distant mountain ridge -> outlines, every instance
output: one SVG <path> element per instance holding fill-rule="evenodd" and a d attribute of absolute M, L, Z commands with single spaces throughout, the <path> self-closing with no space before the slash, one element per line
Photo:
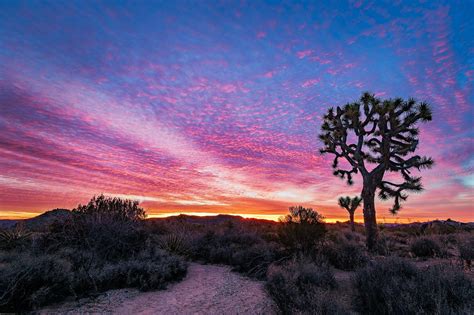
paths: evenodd
<path fill-rule="evenodd" d="M 35 217 L 27 219 L 11 220 L 0 220 L 0 228 L 6 229 L 15 227 L 18 224 L 23 224 L 27 228 L 31 230 L 40 230 L 48 226 L 56 221 L 63 221 L 70 217 L 71 211 L 67 209 L 59 208 L 47 211 Z"/>
<path fill-rule="evenodd" d="M 249 222 L 275 224 L 275 221 L 253 218 L 246 218 L 236 215 L 224 214 L 220 214 L 209 216 L 198 216 L 181 214 L 180 215 L 158 218 L 150 218 L 145 221 L 149 222 L 172 221 L 199 224 L 219 224 L 227 222 Z M 0 220 L 0 229 L 7 229 L 12 228 L 20 223 L 30 230 L 41 230 L 56 221 L 63 221 L 70 217 L 72 213 L 71 210 L 59 208 L 47 211 L 35 217 L 27 219 L 11 220 L 10 219 Z M 386 223 L 381 225 L 388 227 L 396 227 L 400 226 L 409 227 L 416 227 L 423 231 L 429 232 L 431 231 L 448 232 L 459 228 L 469 230 L 474 230 L 474 222 L 470 222 L 464 223 L 448 219 L 446 220 L 435 220 L 426 222 L 400 223 Z"/>
<path fill-rule="evenodd" d="M 29 219 L 22 220 L 21 222 L 29 229 L 34 230 L 38 230 L 50 225 L 56 221 L 60 221 L 60 222 L 64 221 L 71 216 L 71 210 L 58 208 L 48 211 L 47 211 L 40 215 Z"/>
<path fill-rule="evenodd" d="M 399 224 L 401 223 L 383 224 L 383 226 L 390 227 L 400 227 L 402 226 L 406 228 L 415 228 L 419 229 L 421 233 L 439 233 L 443 234 L 453 232 L 460 229 L 463 230 L 470 231 L 474 230 L 474 222 L 462 222 L 456 221 L 449 219 L 445 220 L 435 220 L 424 222 L 418 222 Z"/>
<path fill-rule="evenodd" d="M 228 222 L 244 222 L 267 223 L 274 224 L 277 222 L 270 220 L 254 218 L 245 218 L 239 215 L 221 214 L 206 216 L 197 216 L 191 215 L 181 214 L 179 215 L 171 216 L 167 217 L 155 218 L 150 218 L 146 220 L 150 222 L 159 221 L 182 221 L 187 223 L 204 224 L 218 224 Z"/>

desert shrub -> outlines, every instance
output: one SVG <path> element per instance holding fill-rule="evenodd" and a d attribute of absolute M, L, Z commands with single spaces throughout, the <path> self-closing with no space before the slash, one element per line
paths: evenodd
<path fill-rule="evenodd" d="M 83 296 L 97 293 L 106 290 L 127 287 L 135 287 L 141 290 L 162 289 L 168 282 L 179 280 L 185 276 L 187 266 L 183 260 L 160 249 L 151 242 L 140 220 L 144 215 L 134 202 L 102 197 L 95 198 L 86 206 L 80 206 L 65 221 L 53 223 L 28 249 L 28 255 L 21 255 L 14 251 L 0 255 L 0 311 L 16 311 L 29 310 L 48 303 L 58 301 L 68 296 Z"/>
<path fill-rule="evenodd" d="M 176 255 L 187 256 L 189 255 L 190 247 L 186 238 L 183 234 L 179 233 L 172 233 L 168 234 L 162 235 L 156 237 L 156 241 L 159 247 L 164 250 L 168 252 Z"/>
<path fill-rule="evenodd" d="M 423 310 L 430 314 L 457 314 L 462 313 L 469 314 L 473 314 L 474 310 L 474 281 L 470 279 L 461 271 L 452 266 L 445 266 L 440 265 L 433 266 L 424 271 L 418 272 L 418 279 L 421 279 L 420 286 L 418 290 L 419 298 Z"/>
<path fill-rule="evenodd" d="M 474 291 L 474 283 L 460 271 L 446 266 L 437 266 L 431 267 L 426 270 L 420 270 L 410 263 L 399 258 L 388 258 L 384 260 L 373 263 L 357 272 L 354 278 L 354 285 L 355 289 L 354 302 L 357 311 L 364 314 L 467 314 L 473 311 Z"/>
<path fill-rule="evenodd" d="M 111 289 L 115 289 L 129 287 L 134 287 L 144 291 L 148 290 L 165 288 L 166 284 L 169 282 L 180 280 L 186 275 L 187 265 L 184 260 L 176 256 L 171 255 L 160 249 L 152 246 L 148 246 L 143 250 L 132 258 L 125 260 L 106 262 L 100 261 L 88 252 L 78 251 L 74 258 L 70 255 L 74 253 L 70 249 L 59 252 L 62 257 L 66 257 L 73 262 L 71 270 L 73 273 L 72 285 L 75 295 L 87 295 Z"/>
<path fill-rule="evenodd" d="M 266 289 L 279 307 L 283 314 L 348 314 L 337 301 L 333 290 L 337 287 L 336 281 L 330 269 L 324 266 L 319 266 L 307 259 L 293 259 L 280 266 L 276 265 L 270 266 L 267 277 Z"/>
<path fill-rule="evenodd" d="M 143 291 L 166 288 L 166 284 L 173 281 L 181 280 L 186 274 L 187 267 L 184 261 L 163 252 L 159 255 L 155 254 L 151 260 L 150 258 L 144 259 L 139 258 L 112 264 L 108 264 L 99 270 L 95 276 L 97 285 L 100 290 L 112 289 L 130 287 L 135 287 Z"/>
<path fill-rule="evenodd" d="M 24 248 L 31 243 L 31 237 L 32 233 L 24 228 L 22 225 L 18 225 L 11 229 L 0 230 L 0 249 L 6 250 L 19 249 Z"/>
<path fill-rule="evenodd" d="M 191 255 L 194 259 L 210 263 L 221 264 L 226 264 L 234 267 L 234 270 L 258 278 L 264 278 L 269 264 L 280 257 L 281 253 L 275 244 L 266 241 L 258 234 L 237 229 L 232 229 L 221 233 L 217 233 L 210 231 L 197 238 L 195 238 L 191 247 Z"/>
<path fill-rule="evenodd" d="M 472 262 L 474 259 L 474 236 L 469 239 L 461 242 L 458 246 L 460 258 L 467 266 L 470 270 Z"/>
<path fill-rule="evenodd" d="M 123 259 L 128 259 L 144 248 L 146 244 L 147 235 L 140 227 L 138 223 L 121 221 L 114 221 L 106 222 L 96 221 L 93 217 L 73 215 L 71 219 L 61 224 L 53 224 L 50 228 L 49 232 L 44 234 L 37 242 L 38 249 L 53 253 L 65 247 L 92 252 L 100 259 L 106 261 L 117 261 Z"/>
<path fill-rule="evenodd" d="M 420 257 L 431 257 L 440 256 L 442 253 L 440 245 L 437 242 L 430 238 L 424 237 L 420 237 L 422 238 L 417 238 L 411 245 L 411 250 L 415 256 Z"/>
<path fill-rule="evenodd" d="M 100 259 L 106 261 L 117 261 L 123 259 L 128 259 L 144 248 L 146 242 L 147 236 L 142 226 L 141 220 L 145 215 L 142 209 L 138 207 L 138 203 L 127 200 L 122 200 L 118 198 L 106 198 L 102 195 L 96 198 L 95 196 L 85 207 L 80 205 L 72 211 L 72 215 L 66 221 L 53 223 L 49 228 L 48 232 L 43 234 L 36 244 L 40 251 L 46 251 L 52 253 L 62 248 L 66 247 L 93 252 Z"/>
<path fill-rule="evenodd" d="M 9 264 L 16 261 L 17 260 L 22 256 L 22 254 L 16 251 L 8 251 L 0 250 L 0 265 L 7 264 Z"/>
<path fill-rule="evenodd" d="M 452 245 L 457 245 L 459 242 L 459 234 L 447 234 L 445 235 L 439 235 L 439 240 L 444 244 L 447 246 Z"/>
<path fill-rule="evenodd" d="M 0 312 L 14 312 L 30 310 L 40 306 L 59 301 L 70 296 L 85 296 L 111 289 L 134 287 L 144 291 L 165 288 L 167 283 L 180 280 L 186 275 L 187 265 L 185 261 L 160 249 L 149 246 L 130 259 L 113 262 L 105 262 L 100 260 L 92 253 L 85 251 L 76 251 L 70 248 L 65 248 L 52 255 L 37 256 L 29 254 L 7 253 L 0 255 Z"/>
<path fill-rule="evenodd" d="M 121 221 L 134 222 L 140 221 L 146 218 L 146 214 L 143 208 L 139 207 L 139 203 L 140 202 L 126 199 L 106 197 L 103 194 L 98 196 L 94 196 L 87 205 L 78 205 L 78 207 L 72 210 L 73 214 L 78 215 L 83 215 L 94 218 L 94 221 L 99 222 Z"/>
<path fill-rule="evenodd" d="M 251 234 L 243 231 L 236 231 L 225 233 L 217 233 L 213 231 L 208 231 L 194 240 L 192 247 L 192 254 L 195 259 L 211 263 L 218 263 L 229 264 L 231 263 L 233 255 L 239 248 L 250 247 L 263 241 L 255 234 Z"/>
<path fill-rule="evenodd" d="M 368 261 L 368 257 L 364 247 L 356 243 L 349 241 L 341 241 L 336 243 L 332 242 L 325 245 L 322 250 L 322 255 L 328 260 L 330 264 L 339 269 L 344 270 L 354 270 L 360 267 L 365 265 Z"/>
<path fill-rule="evenodd" d="M 235 271 L 241 272 L 254 277 L 261 279 L 265 278 L 267 270 L 270 264 L 281 257 L 280 253 L 276 247 L 272 244 L 259 243 L 252 246 L 240 249 L 233 254 L 231 263 Z"/>
<path fill-rule="evenodd" d="M 365 242 L 364 237 L 363 235 L 357 232 L 349 231 L 345 231 L 344 234 L 344 236 L 347 240 L 356 242 L 357 243 L 363 243 Z"/>
<path fill-rule="evenodd" d="M 39 257 L 23 255 L 19 255 L 14 262 L 0 267 L 0 312 L 14 312 L 31 309 L 43 305 L 61 300 L 67 296 L 72 294 L 71 282 L 70 263 L 55 256 L 43 256 Z"/>
<path fill-rule="evenodd" d="M 321 243 L 326 233 L 326 228 L 323 221 L 323 217 L 311 208 L 305 208 L 301 206 L 297 206 L 295 207 L 290 207 L 289 210 L 290 214 L 286 215 L 281 221 L 278 231 L 279 242 L 288 249 L 288 250 L 305 254 L 309 254 L 315 250 Z"/>
<path fill-rule="evenodd" d="M 393 246 L 392 239 L 381 233 L 374 247 L 374 253 L 385 256 L 390 255 L 392 251 Z"/>

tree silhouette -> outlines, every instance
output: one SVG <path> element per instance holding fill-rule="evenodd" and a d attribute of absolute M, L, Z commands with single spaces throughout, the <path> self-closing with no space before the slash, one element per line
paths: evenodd
<path fill-rule="evenodd" d="M 418 102 L 413 99 L 404 100 L 400 98 L 382 100 L 366 92 L 361 97 L 358 102 L 349 103 L 342 107 L 330 108 L 324 116 L 320 137 L 325 146 L 319 151 L 323 154 L 328 153 L 335 155 L 333 163 L 334 175 L 346 180 L 350 186 L 353 182 L 353 175 L 361 173 L 363 181 L 363 188 L 361 194 L 364 204 L 363 212 L 367 238 L 367 245 L 369 249 L 373 249 L 377 239 L 377 232 L 375 202 L 375 193 L 378 188 L 380 199 L 394 198 L 394 204 L 390 211 L 395 214 L 401 209 L 400 202 L 406 200 L 408 196 L 406 192 L 412 191 L 416 192 L 422 190 L 421 177 L 411 175 L 413 168 L 420 170 L 424 168 L 430 168 L 433 164 L 433 160 L 428 157 L 423 157 L 414 154 L 419 142 L 418 137 L 419 131 L 417 127 L 417 123 L 430 121 L 432 117 L 430 106 L 423 102 Z M 389 172 L 394 172 L 400 174 L 403 181 L 398 184 L 384 179 L 384 175 Z M 338 165 L 341 158 L 344 162 L 343 166 Z"/>
<path fill-rule="evenodd" d="M 280 241 L 284 246 L 293 251 L 308 254 L 312 253 L 314 249 L 322 239 L 326 232 L 325 225 L 323 221 L 323 217 L 316 211 L 311 208 L 305 208 L 301 206 L 293 206 L 289 208 L 289 214 L 284 217 L 280 220 L 282 224 L 278 230 L 278 234 Z"/>
<path fill-rule="evenodd" d="M 354 219 L 354 215 L 355 211 L 360 205 L 363 199 L 358 196 L 356 196 L 352 198 L 348 196 L 344 197 L 340 197 L 338 200 L 338 203 L 340 207 L 345 209 L 349 212 L 351 229 L 353 231 L 355 231 Z"/>
<path fill-rule="evenodd" d="M 79 204 L 77 208 L 73 209 L 73 214 L 86 215 L 92 217 L 98 221 L 107 221 L 111 220 L 116 221 L 138 221 L 146 219 L 146 213 L 144 209 L 140 207 L 138 201 L 134 200 L 107 197 L 102 194 L 92 198 L 87 205 L 83 205 Z"/>

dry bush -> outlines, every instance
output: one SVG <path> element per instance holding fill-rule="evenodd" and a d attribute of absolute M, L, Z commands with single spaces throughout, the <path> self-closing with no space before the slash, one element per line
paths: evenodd
<path fill-rule="evenodd" d="M 410 248 L 413 254 L 417 257 L 427 258 L 430 257 L 442 257 L 446 255 L 441 246 L 437 241 L 432 238 L 425 237 L 421 237 L 414 240 Z"/>
<path fill-rule="evenodd" d="M 145 247 L 147 236 L 141 227 L 139 223 L 122 221 L 109 221 L 111 222 L 96 221 L 94 217 L 84 216 L 72 216 L 71 219 L 61 223 L 51 225 L 49 231 L 41 236 L 36 243 L 38 250 L 52 253 L 64 248 L 72 248 L 91 252 L 99 259 L 106 261 L 117 261 L 132 257 Z"/>
<path fill-rule="evenodd" d="M 459 252 L 459 257 L 462 261 L 465 266 L 470 270 L 471 268 L 472 262 L 474 259 L 474 238 L 472 235 L 471 237 L 466 239 L 467 240 L 461 240 L 458 246 Z"/>
<path fill-rule="evenodd" d="M 330 264 L 339 269 L 344 270 L 354 270 L 363 266 L 368 262 L 368 258 L 365 247 L 353 241 L 349 241 L 344 238 L 341 238 L 337 241 L 331 241 L 325 244 L 321 252 L 322 256 L 326 258 Z"/>
<path fill-rule="evenodd" d="M 88 251 L 76 251 L 66 248 L 53 255 L 10 254 L 0 256 L 0 312 L 14 312 L 30 310 L 48 304 L 60 301 L 69 296 L 83 296 L 107 290 L 128 287 L 133 287 L 143 290 L 161 289 L 165 288 L 167 283 L 180 280 L 186 275 L 187 265 L 183 260 L 158 249 L 150 248 L 139 253 L 135 258 L 116 262 L 106 262 L 99 260 Z"/>
<path fill-rule="evenodd" d="M 388 258 L 382 261 L 375 262 L 357 272 L 354 278 L 354 303 L 356 310 L 362 314 L 470 314 L 474 309 L 474 283 L 461 271 L 451 266 L 434 266 L 424 270 L 420 270 L 412 264 L 399 258 Z"/>
<path fill-rule="evenodd" d="M 96 286 L 102 291 L 112 289 L 131 287 L 137 288 L 142 291 L 165 289 L 168 283 L 180 280 L 185 277 L 187 269 L 187 264 L 182 260 L 178 258 L 156 250 L 152 255 L 141 255 L 135 259 L 123 261 L 113 264 L 108 264 L 94 273 Z"/>
<path fill-rule="evenodd" d="M 36 307 L 61 300 L 66 297 L 73 294 L 71 284 L 71 264 L 67 261 L 63 260 L 58 257 L 48 255 L 39 257 L 24 255 L 18 255 L 12 263 L 4 265 L 0 267 L 0 312 L 17 312 L 32 309 Z"/>
<path fill-rule="evenodd" d="M 321 215 L 317 212 L 310 208 L 305 208 L 301 206 L 291 207 L 289 209 L 290 214 L 286 215 L 281 221 L 278 231 L 278 237 L 281 244 L 289 251 L 295 253 L 302 253 L 307 255 L 315 251 L 321 244 L 326 233 L 326 228 Z"/>
<path fill-rule="evenodd" d="M 338 303 L 336 290 L 337 284 L 333 274 L 327 266 L 321 266 L 317 265 L 308 259 L 300 258 L 291 260 L 279 265 L 273 265 L 269 267 L 267 278 L 266 288 L 270 295 L 274 300 L 283 314 L 347 314 L 348 312 Z"/>
<path fill-rule="evenodd" d="M 63 222 L 56 222 L 49 226 L 49 230 L 35 243 L 39 250 L 52 253 L 63 248 L 72 248 L 79 251 L 88 251 L 94 254 L 96 258 L 106 262 L 117 261 L 131 258 L 143 249 L 146 244 L 147 235 L 144 230 L 142 220 L 145 216 L 142 208 L 138 207 L 138 203 L 128 200 L 122 200 L 118 198 L 107 198 L 102 195 L 92 198 L 88 204 L 74 209 L 71 216 Z"/>
<path fill-rule="evenodd" d="M 144 215 L 137 203 L 100 197 L 94 199 L 86 206 L 80 206 L 66 221 L 53 223 L 30 247 L 25 250 L 23 255 L 19 255 L 14 252 L 0 255 L 0 311 L 20 311 L 33 309 L 42 305 L 57 301 L 69 296 L 83 296 L 100 292 L 106 290 L 127 287 L 135 287 L 143 290 L 160 289 L 165 287 L 168 282 L 182 279 L 186 273 L 187 264 L 183 260 L 164 251 L 147 241 L 148 237 L 140 220 Z"/>
<path fill-rule="evenodd" d="M 249 232 L 242 229 L 231 229 L 219 232 L 209 231 L 198 237 L 194 238 L 191 248 L 191 257 L 196 260 L 218 264 L 226 264 L 234 267 L 234 270 L 261 279 L 265 277 L 268 266 L 274 261 L 281 258 L 281 253 L 276 245 L 263 239 L 262 235 L 254 232 Z"/>

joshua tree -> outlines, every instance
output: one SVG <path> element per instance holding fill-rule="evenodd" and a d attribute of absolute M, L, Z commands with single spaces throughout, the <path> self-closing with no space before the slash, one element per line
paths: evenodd
<path fill-rule="evenodd" d="M 356 196 L 353 198 L 347 196 L 345 197 L 341 197 L 338 199 L 338 203 L 341 208 L 344 208 L 349 212 L 351 229 L 353 231 L 355 231 L 354 220 L 354 215 L 355 211 L 360 205 L 363 199 L 358 196 Z"/>
<path fill-rule="evenodd" d="M 325 146 L 319 152 L 336 155 L 333 162 L 334 175 L 346 180 L 350 186 L 353 182 L 353 174 L 362 174 L 363 186 L 361 194 L 364 204 L 363 212 L 368 248 L 373 249 L 377 239 L 377 232 L 375 202 L 375 195 L 377 188 L 380 199 L 394 198 L 394 204 L 390 211 L 395 214 L 401 209 L 400 202 L 408 198 L 407 191 L 422 191 L 421 177 L 411 175 L 413 168 L 419 169 L 430 168 L 433 164 L 433 160 L 428 157 L 423 157 L 414 154 L 419 143 L 417 123 L 430 121 L 432 117 L 430 106 L 422 102 L 418 102 L 413 99 L 404 100 L 400 98 L 382 100 L 369 93 L 364 93 L 359 101 L 334 109 L 330 108 L 324 117 L 320 137 Z M 384 179 L 384 175 L 388 172 L 394 172 L 400 174 L 403 181 L 398 184 Z M 345 161 L 343 166 L 339 165 L 339 159 Z"/>

